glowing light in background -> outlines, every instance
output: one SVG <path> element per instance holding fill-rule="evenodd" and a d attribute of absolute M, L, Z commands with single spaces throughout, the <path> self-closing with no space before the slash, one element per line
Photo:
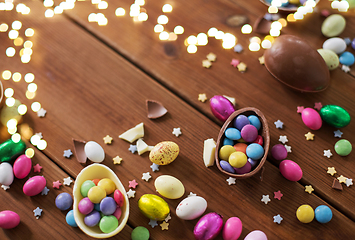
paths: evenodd
<path fill-rule="evenodd" d="M 162 31 L 159 35 L 159 39 L 162 40 L 168 40 L 169 38 L 169 33 L 165 31 Z"/>
<path fill-rule="evenodd" d="M 11 88 L 6 88 L 8 89 L 5 89 L 4 93 L 5 97 L 7 97 L 8 98 L 13 96 L 14 92 L 15 91 Z"/>
<path fill-rule="evenodd" d="M 121 7 L 120 7 L 116 9 L 115 14 L 117 16 L 124 16 L 125 14 L 125 9 L 124 9 Z"/>
<path fill-rule="evenodd" d="M 156 26 L 155 24 L 154 31 L 154 32 L 159 33 L 163 32 L 164 30 L 164 26 L 160 25 L 162 24 L 157 24 Z"/>
<path fill-rule="evenodd" d="M 157 20 L 158 23 L 164 25 L 162 24 L 167 24 L 169 20 L 167 16 L 165 15 L 160 15 Z"/>
<path fill-rule="evenodd" d="M 25 154 L 28 158 L 32 158 L 33 157 L 35 153 L 33 149 L 32 148 L 28 148 L 27 150 L 26 148 Z"/>
<path fill-rule="evenodd" d="M 176 26 L 174 29 L 174 33 L 178 35 L 181 34 L 185 33 L 184 32 L 184 28 L 181 26 Z"/>
<path fill-rule="evenodd" d="M 173 8 L 170 4 L 166 4 L 162 7 L 162 11 L 165 13 L 167 13 L 172 12 Z"/>
<path fill-rule="evenodd" d="M 197 46 L 195 45 L 189 45 L 187 48 L 187 52 L 191 54 L 193 54 L 197 52 Z"/>
<path fill-rule="evenodd" d="M 208 36 L 211 37 L 215 37 L 218 31 L 217 28 L 213 27 L 209 29 L 207 33 Z"/>
<path fill-rule="evenodd" d="M 38 112 L 41 108 L 41 104 L 38 102 L 34 102 L 31 104 L 31 108 L 33 112 Z"/>
<path fill-rule="evenodd" d="M 2 77 L 4 80 L 9 80 L 10 79 L 12 75 L 11 71 L 7 70 L 5 70 L 4 72 L 3 70 Z"/>
<path fill-rule="evenodd" d="M 24 77 L 25 82 L 30 83 L 34 81 L 35 77 L 33 73 L 27 73 Z"/>
<path fill-rule="evenodd" d="M 7 98 L 5 102 L 6 106 L 10 107 L 14 106 L 15 102 L 15 99 L 12 97 L 8 97 L 10 98 Z"/>
<path fill-rule="evenodd" d="M 246 24 L 242 26 L 241 31 L 243 34 L 250 34 L 252 31 L 252 26 L 248 24 Z"/>
<path fill-rule="evenodd" d="M 23 115 L 27 113 L 27 106 L 23 104 L 22 104 L 20 105 L 19 105 L 18 109 L 18 113 L 21 115 Z"/>
<path fill-rule="evenodd" d="M 18 133 L 16 133 L 11 136 L 11 140 L 16 143 L 18 143 L 21 139 L 21 135 Z"/>

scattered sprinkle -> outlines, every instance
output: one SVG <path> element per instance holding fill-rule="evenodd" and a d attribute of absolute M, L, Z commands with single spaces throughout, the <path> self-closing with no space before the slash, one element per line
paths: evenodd
<path fill-rule="evenodd" d="M 39 172 L 37 173 L 41 172 L 42 166 L 40 166 L 37 162 L 37 164 L 33 166 L 34 172 Z"/>
<path fill-rule="evenodd" d="M 64 150 L 64 152 L 63 156 L 67 158 L 70 158 L 73 154 L 71 151 L 71 149 L 67 149 L 69 150 Z"/>
<path fill-rule="evenodd" d="M 274 123 L 276 127 L 276 128 L 283 129 L 283 125 L 284 123 L 282 121 L 278 120 L 274 122 Z"/>
<path fill-rule="evenodd" d="M 113 158 L 113 163 L 116 164 L 121 164 L 121 163 L 123 159 L 121 157 L 117 156 Z"/>
<path fill-rule="evenodd" d="M 197 194 L 190 192 L 188 196 L 187 197 L 197 196 Z"/>
<path fill-rule="evenodd" d="M 318 110 L 319 112 L 322 107 L 322 103 L 320 102 L 316 102 L 314 106 L 314 108 Z"/>
<path fill-rule="evenodd" d="M 226 180 L 228 183 L 228 185 L 236 184 L 236 178 L 232 177 L 230 177 Z"/>
<path fill-rule="evenodd" d="M 132 153 L 135 154 L 133 153 L 137 152 L 137 147 L 138 146 L 134 145 L 131 144 L 128 150 Z"/>
<path fill-rule="evenodd" d="M 332 188 L 339 190 L 341 190 L 342 192 L 343 188 L 340 182 L 335 178 L 333 181 Z"/>
<path fill-rule="evenodd" d="M 199 101 L 204 103 L 207 99 L 207 97 L 205 93 L 201 93 L 203 94 L 199 94 L 198 98 L 198 102 Z"/>
<path fill-rule="evenodd" d="M 283 143 L 284 145 L 287 141 L 288 142 L 287 136 L 285 135 L 282 136 L 282 134 L 279 138 L 279 141 Z"/>
<path fill-rule="evenodd" d="M 71 186 L 70 185 L 73 181 L 70 177 L 69 175 L 68 177 L 63 179 L 63 184 L 67 186 Z"/>
<path fill-rule="evenodd" d="M 129 188 L 131 188 L 135 189 L 138 184 L 135 179 L 131 181 L 129 181 Z"/>
<path fill-rule="evenodd" d="M 262 195 L 262 197 L 261 201 L 265 203 L 266 204 L 271 201 L 269 197 L 269 195 Z"/>
<path fill-rule="evenodd" d="M 131 189 L 129 189 L 129 191 L 127 193 L 128 198 L 134 198 L 135 196 L 136 191 L 135 191 Z"/>
<path fill-rule="evenodd" d="M 37 113 L 37 116 L 40 117 L 45 117 L 47 111 L 45 109 L 41 108 Z"/>
<path fill-rule="evenodd" d="M 346 183 L 346 179 L 348 179 L 342 175 L 338 177 L 337 180 L 341 183 Z"/>
<path fill-rule="evenodd" d="M 217 58 L 216 54 L 212 53 L 210 53 L 206 56 L 207 60 L 210 60 L 208 61 L 212 62 L 216 61 L 216 56 Z"/>
<path fill-rule="evenodd" d="M 150 166 L 153 172 L 159 171 L 159 165 L 154 163 Z"/>
<path fill-rule="evenodd" d="M 6 190 L 10 189 L 10 186 L 2 185 L 1 184 L 1 188 L 6 191 Z"/>
<path fill-rule="evenodd" d="M 280 224 L 283 219 L 280 215 L 281 214 L 277 214 L 279 215 L 273 216 L 274 222 Z"/>
<path fill-rule="evenodd" d="M 61 184 L 59 180 L 58 180 L 54 182 L 53 183 L 53 188 L 55 188 L 59 189 L 62 184 Z"/>
<path fill-rule="evenodd" d="M 150 172 L 145 172 L 147 173 L 143 173 L 142 179 L 148 182 L 148 181 L 151 177 Z"/>
<path fill-rule="evenodd" d="M 297 113 L 302 113 L 303 109 L 304 111 L 304 106 L 298 106 L 297 109 Z"/>
<path fill-rule="evenodd" d="M 339 131 L 341 130 L 337 130 L 335 131 L 334 132 L 334 137 L 336 137 L 341 138 L 343 133 L 344 132 Z"/>
<path fill-rule="evenodd" d="M 111 144 L 113 139 L 113 138 L 108 135 L 106 135 L 103 139 L 105 144 Z"/>
<path fill-rule="evenodd" d="M 243 72 L 245 72 L 247 68 L 247 65 L 245 63 L 241 62 L 240 62 L 237 67 L 238 69 L 238 71 Z"/>
<path fill-rule="evenodd" d="M 50 190 L 50 189 L 45 186 L 46 187 L 42 190 L 41 195 L 47 195 Z"/>
<path fill-rule="evenodd" d="M 280 190 L 276 192 L 274 192 L 274 198 L 280 200 L 281 200 L 281 199 L 283 195 Z"/>
<path fill-rule="evenodd" d="M 168 222 L 171 218 L 170 212 L 168 215 L 164 220 L 166 222 Z"/>
<path fill-rule="evenodd" d="M 310 132 L 309 132 L 306 134 L 305 135 L 307 141 L 312 140 L 314 140 L 314 134 L 313 134 Z"/>
<path fill-rule="evenodd" d="M 350 67 L 346 65 L 342 65 L 342 70 L 347 73 L 350 72 Z"/>
<path fill-rule="evenodd" d="M 43 136 L 41 132 L 37 133 L 34 134 L 39 137 L 41 140 L 43 137 Z"/>
<path fill-rule="evenodd" d="M 326 150 L 324 150 L 324 152 L 323 156 L 325 156 L 329 158 L 333 155 L 334 154 L 332 154 L 330 149 Z"/>
<path fill-rule="evenodd" d="M 160 225 L 163 231 L 164 230 L 168 230 L 169 223 L 168 223 L 164 221 L 160 224 Z"/>
<path fill-rule="evenodd" d="M 263 65 L 264 65 L 265 62 L 264 57 L 265 56 L 262 56 L 258 58 L 260 64 Z"/>
<path fill-rule="evenodd" d="M 234 52 L 241 53 L 243 50 L 243 48 L 241 44 L 238 44 L 234 46 Z"/>
<path fill-rule="evenodd" d="M 38 219 L 41 215 L 43 210 L 41 208 L 37 207 L 37 208 L 33 210 L 34 214 L 34 216 Z"/>
<path fill-rule="evenodd" d="M 336 172 L 337 174 L 337 172 L 334 167 L 328 167 L 328 169 L 327 173 L 331 175 L 332 177 Z"/>
<path fill-rule="evenodd" d="M 148 224 L 153 228 L 158 225 L 157 221 L 152 219 L 151 218 Z"/>
<path fill-rule="evenodd" d="M 314 191 L 313 187 L 310 185 L 306 185 L 305 187 L 305 191 L 309 193 L 310 194 Z"/>
<path fill-rule="evenodd" d="M 209 60 L 203 60 L 202 62 L 202 66 L 206 68 L 210 68 L 212 64 Z"/>
<path fill-rule="evenodd" d="M 291 147 L 292 146 L 289 146 L 285 144 L 286 145 L 284 145 L 288 153 L 291 153 L 292 152 Z"/>
<path fill-rule="evenodd" d="M 234 67 L 236 68 L 238 66 L 240 62 L 238 59 L 232 59 L 230 64 Z"/>
<path fill-rule="evenodd" d="M 345 183 L 347 187 L 351 187 L 349 186 L 353 185 L 353 180 L 349 178 L 347 178 Z"/>
<path fill-rule="evenodd" d="M 179 137 L 182 133 L 180 127 L 176 128 L 173 128 L 173 130 L 172 134 L 176 136 L 177 137 Z"/>

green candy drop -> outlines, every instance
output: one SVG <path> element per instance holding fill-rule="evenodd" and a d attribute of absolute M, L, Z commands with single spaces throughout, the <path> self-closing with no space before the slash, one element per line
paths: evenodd
<path fill-rule="evenodd" d="M 352 150 L 352 145 L 349 141 L 345 139 L 338 140 L 335 144 L 334 148 L 337 154 L 341 156 L 346 156 L 350 154 Z"/>
<path fill-rule="evenodd" d="M 132 232 L 131 235 L 131 239 L 134 240 L 149 240 L 150 234 L 149 235 L 149 230 L 147 228 L 140 226 L 136 227 Z"/>
<path fill-rule="evenodd" d="M 26 146 L 25 142 L 21 140 L 17 142 L 15 142 L 10 139 L 9 139 L 4 142 L 0 144 L 0 161 L 3 162 L 7 162 L 11 160 L 13 156 L 18 156 L 24 152 L 26 147 Z"/>
<path fill-rule="evenodd" d="M 337 128 L 342 128 L 346 126 L 350 123 L 351 118 L 348 112 L 343 108 L 336 105 L 326 105 L 321 108 L 319 113 L 323 121 L 324 121 L 330 125 Z"/>
<path fill-rule="evenodd" d="M 88 192 L 92 187 L 96 186 L 94 182 L 91 180 L 87 180 L 81 185 L 80 190 L 80 191 L 83 197 L 87 197 L 88 196 Z"/>
<path fill-rule="evenodd" d="M 107 216 L 102 217 L 99 223 L 99 227 L 101 231 L 105 233 L 109 233 L 115 230 L 118 226 L 119 225 L 118 220 L 115 216 L 111 215 Z"/>

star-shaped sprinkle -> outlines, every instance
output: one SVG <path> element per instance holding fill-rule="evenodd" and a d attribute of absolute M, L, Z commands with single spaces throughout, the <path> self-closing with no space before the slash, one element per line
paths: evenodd
<path fill-rule="evenodd" d="M 45 117 L 47 111 L 45 109 L 41 108 L 37 113 L 37 116 L 40 117 Z"/>
<path fill-rule="evenodd" d="M 236 68 L 240 62 L 238 59 L 232 59 L 230 64 L 234 67 Z"/>
<path fill-rule="evenodd" d="M 197 196 L 197 194 L 190 192 L 188 196 L 187 197 Z"/>
<path fill-rule="evenodd" d="M 50 189 L 45 186 L 41 193 L 41 195 L 47 195 L 50 190 Z"/>
<path fill-rule="evenodd" d="M 63 179 L 63 184 L 67 186 L 71 186 L 69 185 L 74 181 L 69 177 Z"/>
<path fill-rule="evenodd" d="M 129 181 L 129 188 L 131 188 L 135 189 L 138 184 L 135 179 L 131 181 Z"/>
<path fill-rule="evenodd" d="M 1 184 L 1 188 L 6 191 L 6 190 L 10 189 L 10 186 L 2 185 Z"/>
<path fill-rule="evenodd" d="M 230 177 L 226 180 L 228 183 L 228 185 L 236 184 L 236 178 L 232 177 Z"/>
<path fill-rule="evenodd" d="M 303 136 L 305 136 L 307 141 L 312 140 L 314 140 L 314 134 L 313 134 L 310 132 L 308 132 L 308 133 Z"/>
<path fill-rule="evenodd" d="M 347 187 L 351 187 L 349 186 L 353 185 L 353 180 L 349 178 L 347 178 L 345 183 Z"/>
<path fill-rule="evenodd" d="M 280 200 L 281 200 L 281 198 L 283 195 L 280 190 L 276 192 L 274 192 L 274 198 Z"/>
<path fill-rule="evenodd" d="M 209 60 L 203 60 L 202 62 L 202 66 L 206 68 L 210 68 L 212 64 Z"/>
<path fill-rule="evenodd" d="M 71 157 L 73 153 L 72 154 L 71 149 L 67 149 L 69 150 L 64 150 L 64 152 L 63 156 L 67 158 L 70 158 Z"/>
<path fill-rule="evenodd" d="M 210 53 L 206 56 L 207 60 L 209 60 L 211 62 L 216 61 L 216 56 L 217 58 L 216 54 L 212 53 Z"/>
<path fill-rule="evenodd" d="M 322 103 L 320 102 L 316 102 L 314 106 L 314 108 L 318 110 L 319 112 L 322 107 Z"/>
<path fill-rule="evenodd" d="M 152 219 L 151 218 L 148 224 L 153 228 L 158 225 L 157 221 Z"/>
<path fill-rule="evenodd" d="M 327 173 L 331 175 L 332 177 L 336 172 L 337 174 L 337 172 L 334 167 L 328 167 Z"/>
<path fill-rule="evenodd" d="M 269 195 L 262 195 L 262 197 L 261 201 L 265 203 L 266 204 L 271 201 L 269 197 Z"/>
<path fill-rule="evenodd" d="M 309 193 L 310 194 L 314 191 L 313 187 L 310 185 L 306 185 L 305 187 L 305 191 Z"/>
<path fill-rule="evenodd" d="M 43 136 L 41 132 L 37 133 L 34 134 L 39 137 L 41 140 L 43 137 Z"/>
<path fill-rule="evenodd" d="M 245 72 L 247 68 L 247 65 L 245 63 L 241 62 L 237 65 L 238 71 L 243 72 Z"/>
<path fill-rule="evenodd" d="M 113 138 L 108 135 L 106 135 L 103 139 L 105 144 L 111 144 L 113 139 Z"/>
<path fill-rule="evenodd" d="M 53 188 L 55 188 L 59 189 L 62 184 L 61 184 L 59 180 L 58 180 L 54 182 L 53 183 Z"/>
<path fill-rule="evenodd" d="M 176 128 L 173 128 L 172 134 L 176 136 L 176 137 L 180 137 L 178 136 L 182 134 L 180 127 Z"/>
<path fill-rule="evenodd" d="M 340 183 L 346 183 L 346 179 L 348 179 L 342 175 L 337 178 Z"/>
<path fill-rule="evenodd" d="M 234 46 L 234 52 L 235 52 L 239 53 L 243 51 L 243 48 L 241 44 L 238 44 Z"/>
<path fill-rule="evenodd" d="M 262 56 L 258 58 L 260 64 L 263 65 L 264 65 L 265 61 L 264 56 Z"/>
<path fill-rule="evenodd" d="M 207 97 L 205 93 L 201 93 L 203 94 L 199 94 L 198 99 L 198 101 L 203 102 L 205 102 L 207 99 Z"/>
<path fill-rule="evenodd" d="M 133 145 L 131 144 L 128 150 L 132 153 L 134 154 L 137 150 L 137 146 L 135 145 Z"/>
<path fill-rule="evenodd" d="M 287 136 L 285 135 L 282 136 L 282 134 L 279 138 L 279 141 L 283 143 L 284 145 L 287 141 L 288 142 Z"/>
<path fill-rule="evenodd" d="M 42 166 L 40 166 L 37 162 L 37 164 L 33 166 L 34 172 L 41 172 Z"/>
<path fill-rule="evenodd" d="M 154 163 L 149 167 L 151 168 L 153 172 L 159 171 L 159 165 Z"/>
<path fill-rule="evenodd" d="M 298 106 L 297 109 L 297 113 L 302 113 L 303 109 L 304 111 L 304 106 Z"/>
<path fill-rule="evenodd" d="M 37 207 L 37 208 L 33 210 L 34 214 L 34 216 L 38 219 L 41 215 L 43 210 L 41 208 Z"/>
<path fill-rule="evenodd" d="M 342 65 L 342 70 L 347 73 L 350 72 L 350 67 L 346 65 Z"/>
<path fill-rule="evenodd" d="M 274 123 L 276 127 L 277 128 L 282 129 L 283 127 L 283 122 L 279 120 L 275 121 Z"/>
<path fill-rule="evenodd" d="M 324 152 L 323 156 L 325 156 L 329 158 L 333 155 L 334 154 L 332 154 L 330 149 L 326 150 L 324 150 Z"/>
<path fill-rule="evenodd" d="M 142 179 L 148 182 L 148 181 L 151 177 L 150 172 L 145 172 L 147 173 L 143 173 Z"/>
<path fill-rule="evenodd" d="M 292 147 L 285 144 L 286 145 L 284 145 L 288 153 L 291 153 L 293 151 L 291 149 Z"/>
<path fill-rule="evenodd" d="M 339 131 L 341 130 L 337 130 L 335 131 L 334 132 L 334 137 L 336 137 L 341 138 L 343 133 L 344 132 Z"/>
<path fill-rule="evenodd" d="M 168 230 L 169 223 L 168 223 L 164 221 L 160 224 L 160 225 L 163 231 L 164 230 Z"/>
<path fill-rule="evenodd" d="M 274 220 L 272 220 L 276 223 L 280 224 L 283 219 L 280 215 L 279 213 L 278 215 L 274 216 L 273 217 Z"/>
<path fill-rule="evenodd" d="M 168 215 L 164 220 L 166 222 L 167 222 L 171 219 L 170 212 Z"/>
<path fill-rule="evenodd" d="M 131 189 L 129 189 L 129 191 L 127 193 L 128 198 L 134 198 L 135 196 L 136 191 L 135 191 Z"/>
<path fill-rule="evenodd" d="M 116 164 L 121 164 L 121 162 L 123 159 L 121 157 L 117 156 L 113 158 L 113 163 Z"/>

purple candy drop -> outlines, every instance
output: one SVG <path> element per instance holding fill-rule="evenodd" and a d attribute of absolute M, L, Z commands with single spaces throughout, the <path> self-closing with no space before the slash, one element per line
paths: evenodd
<path fill-rule="evenodd" d="M 87 226 L 91 227 L 96 226 L 99 222 L 101 218 L 100 213 L 98 211 L 94 210 L 93 211 L 84 217 L 84 222 Z"/>
<path fill-rule="evenodd" d="M 240 114 L 242 115 L 239 115 L 235 118 L 234 123 L 233 121 L 235 127 L 239 130 L 241 130 L 245 125 L 250 124 L 250 122 L 248 118 L 249 117 L 245 117 L 247 116 Z"/>
<path fill-rule="evenodd" d="M 277 144 L 273 146 L 271 150 L 271 154 L 272 156 L 275 160 L 279 160 L 279 161 L 283 160 L 287 158 L 287 150 L 284 145 L 280 144 Z"/>

